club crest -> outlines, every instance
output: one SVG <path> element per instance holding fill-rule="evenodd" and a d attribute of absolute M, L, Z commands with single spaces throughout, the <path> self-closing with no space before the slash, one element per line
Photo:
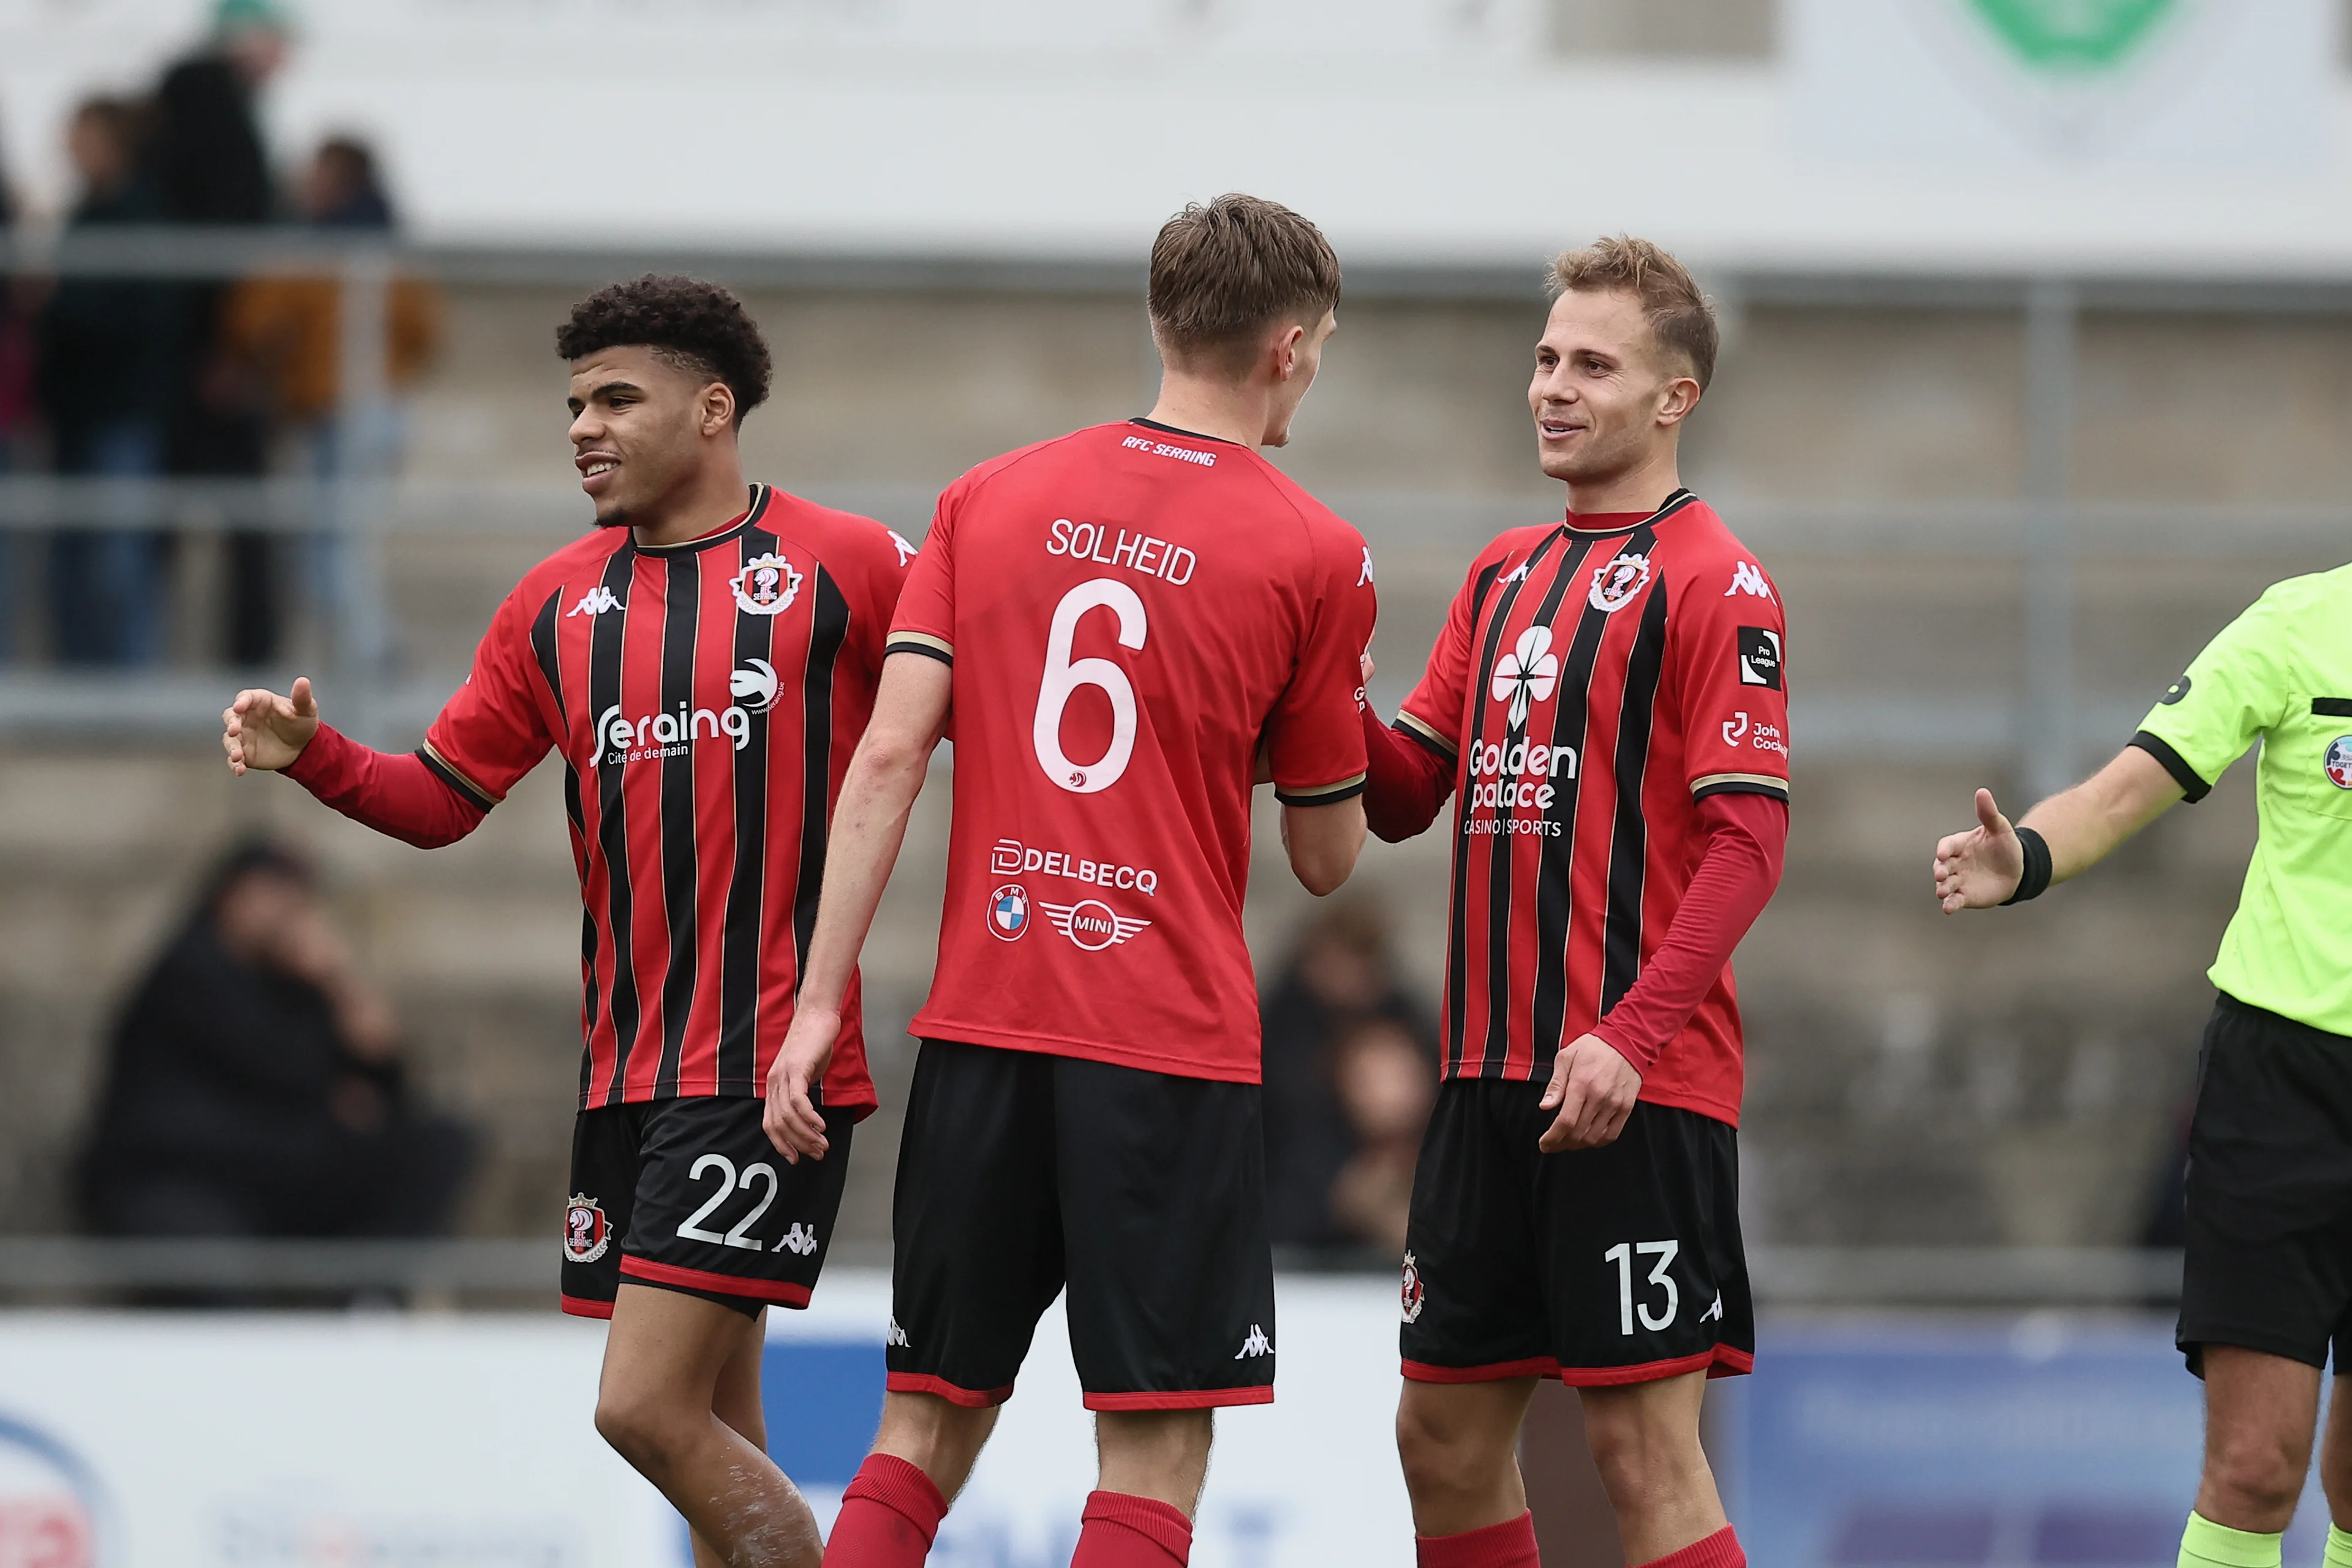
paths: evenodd
<path fill-rule="evenodd" d="M 576 1194 L 569 1200 L 565 1225 L 564 1255 L 569 1261 L 583 1264 L 593 1262 L 604 1255 L 609 1246 L 610 1235 L 607 1219 L 598 1201 L 591 1197 Z"/>
<path fill-rule="evenodd" d="M 740 609 L 749 615 L 773 616 L 793 605 L 803 582 L 803 574 L 780 553 L 769 552 L 749 560 L 730 584 Z"/>
<path fill-rule="evenodd" d="M 1404 1256 L 1402 1274 L 1401 1295 L 1402 1321 L 1408 1325 L 1417 1321 L 1425 1302 L 1425 1288 L 1413 1254 L 1409 1251 Z"/>
<path fill-rule="evenodd" d="M 1587 602 L 1594 608 L 1611 614 L 1629 604 L 1649 583 L 1654 572 L 1647 555 L 1627 552 L 1620 553 L 1592 572 Z"/>

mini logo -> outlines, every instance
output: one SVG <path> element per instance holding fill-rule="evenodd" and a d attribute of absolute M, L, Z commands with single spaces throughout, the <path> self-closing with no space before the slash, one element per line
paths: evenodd
<path fill-rule="evenodd" d="M 1374 583 L 1373 563 L 1370 551 L 1368 545 L 1364 548 L 1359 580 L 1357 585 L 1361 586 Z"/>
<path fill-rule="evenodd" d="M 1040 906 L 1055 927 L 1082 950 L 1096 952 L 1126 942 L 1152 922 L 1119 916 L 1101 900 L 1088 900 L 1075 905 L 1046 904 Z"/>
<path fill-rule="evenodd" d="M 886 1344 L 890 1347 L 902 1348 L 909 1348 L 909 1339 L 893 1315 L 889 1320 L 886 1338 Z"/>
<path fill-rule="evenodd" d="M 595 1261 L 604 1255 L 609 1246 L 610 1237 L 606 1217 L 598 1201 L 592 1197 L 575 1194 L 569 1201 L 565 1226 L 564 1256 L 572 1262 L 584 1264 Z"/>
<path fill-rule="evenodd" d="M 1780 690 L 1782 687 L 1781 638 L 1780 633 L 1771 629 L 1742 626 L 1738 628 L 1738 658 L 1740 684 Z"/>
<path fill-rule="evenodd" d="M 1719 1290 L 1716 1293 L 1713 1302 L 1709 1308 L 1700 1315 L 1697 1321 L 1704 1322 L 1709 1321 L 1720 1321 L 1724 1320 L 1724 1313 L 1722 1299 Z"/>
<path fill-rule="evenodd" d="M 1404 1255 L 1402 1276 L 1401 1295 L 1402 1321 L 1408 1325 L 1416 1322 L 1423 1310 L 1425 1300 L 1425 1288 L 1413 1254 L 1409 1251 Z"/>
<path fill-rule="evenodd" d="M 1030 922 L 1030 901 L 1024 888 L 1017 884 L 1008 884 L 996 889 L 989 897 L 988 925 L 992 934 L 1003 941 L 1016 941 L 1024 935 Z"/>
<path fill-rule="evenodd" d="M 779 1239 L 773 1250 L 792 1252 L 802 1257 L 807 1257 L 817 1249 L 819 1244 L 816 1230 L 814 1225 L 803 1226 L 802 1222 L 794 1221 L 782 1237 Z"/>
<path fill-rule="evenodd" d="M 775 616 L 794 603 L 803 576 L 780 553 L 771 552 L 750 559 L 730 583 L 738 605 L 744 613 L 761 616 Z"/>
<path fill-rule="evenodd" d="M 1250 1330 L 1234 1359 L 1239 1360 L 1266 1356 L 1274 1352 L 1273 1344 L 1259 1324 L 1252 1323 Z"/>
<path fill-rule="evenodd" d="M 919 554 L 920 549 L 894 530 L 886 530 L 898 553 L 898 564 L 903 567 L 908 561 Z"/>
<path fill-rule="evenodd" d="M 608 586 L 600 584 L 585 593 L 567 614 L 566 617 L 585 615 L 593 616 L 609 610 L 621 610 L 626 607 Z"/>
<path fill-rule="evenodd" d="M 1741 560 L 1736 564 L 1730 584 L 1723 596 L 1730 597 L 1742 592 L 1771 601 L 1774 597 L 1771 589 L 1756 563 Z"/>
<path fill-rule="evenodd" d="M 1723 721 L 1721 731 L 1725 744 L 1736 746 L 1746 734 L 1751 723 L 1748 711 L 1737 711 L 1733 720 Z"/>
<path fill-rule="evenodd" d="M 750 658 L 730 675 L 730 689 L 739 705 L 751 712 L 764 711 L 775 702 L 779 683 L 778 673 L 772 666 L 762 658 Z"/>
<path fill-rule="evenodd" d="M 1632 601 L 1650 581 L 1654 572 L 1648 556 L 1629 552 L 1619 554 L 1593 571 L 1587 600 L 1592 607 L 1612 614 Z"/>
<path fill-rule="evenodd" d="M 2339 737 L 2329 744 L 2325 756 L 2324 764 L 2327 776 L 2339 788 L 2352 790 L 2352 734 Z"/>
<path fill-rule="evenodd" d="M 2159 700 L 2162 705 L 2176 705 L 2189 693 L 2192 684 L 2189 675 L 2185 674 L 2168 686 Z"/>
<path fill-rule="evenodd" d="M 1522 632 L 1512 650 L 1497 662 L 1490 689 L 1494 700 L 1508 701 L 1507 726 L 1515 731 L 1525 726 L 1532 702 L 1549 699 L 1556 688 L 1560 661 L 1549 650 L 1553 635 L 1548 626 L 1534 626 Z"/>

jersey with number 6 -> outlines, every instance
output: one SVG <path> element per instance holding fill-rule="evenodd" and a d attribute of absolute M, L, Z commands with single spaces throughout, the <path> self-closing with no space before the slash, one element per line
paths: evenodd
<path fill-rule="evenodd" d="M 1255 1083 L 1260 1074 L 1258 1001 L 1242 926 L 1255 761 L 1264 747 L 1280 801 L 1296 806 L 1339 803 L 1363 788 L 1360 660 L 1372 632 L 1376 602 L 1369 551 L 1359 534 L 1246 447 L 1137 421 L 1085 429 L 981 465 L 948 489 L 900 600 L 888 650 L 952 664 L 953 820 L 939 959 L 929 999 L 911 1026 L 919 1036 L 1087 1058 L 1192 1078 Z"/>

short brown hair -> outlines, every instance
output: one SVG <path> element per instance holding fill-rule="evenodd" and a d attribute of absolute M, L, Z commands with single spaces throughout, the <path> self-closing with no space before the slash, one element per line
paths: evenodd
<path fill-rule="evenodd" d="M 1587 247 L 1561 253 L 1551 265 L 1549 281 L 1554 295 L 1574 290 L 1625 292 L 1639 300 L 1655 340 L 1664 349 L 1685 359 L 1703 392 L 1711 379 L 1720 337 L 1713 307 L 1687 268 L 1669 253 L 1651 241 L 1622 236 L 1601 237 Z"/>
<path fill-rule="evenodd" d="M 1317 226 L 1276 202 L 1229 193 L 1206 205 L 1190 204 L 1160 230 L 1150 258 L 1149 311 L 1163 352 L 1174 360 L 1203 361 L 1238 374 L 1244 371 L 1257 335 L 1278 320 L 1318 321 L 1339 302 L 1341 280 L 1337 257 Z"/>

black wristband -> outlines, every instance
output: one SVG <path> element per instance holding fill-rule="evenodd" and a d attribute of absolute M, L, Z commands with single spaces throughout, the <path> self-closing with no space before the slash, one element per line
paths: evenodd
<path fill-rule="evenodd" d="M 2023 869 L 2016 890 L 2003 902 L 2004 906 L 2024 902 L 2038 897 L 2046 890 L 2052 879 L 2053 862 L 2050 850 L 2042 834 L 2029 827 L 2021 826 L 2014 829 L 2023 855 Z"/>

